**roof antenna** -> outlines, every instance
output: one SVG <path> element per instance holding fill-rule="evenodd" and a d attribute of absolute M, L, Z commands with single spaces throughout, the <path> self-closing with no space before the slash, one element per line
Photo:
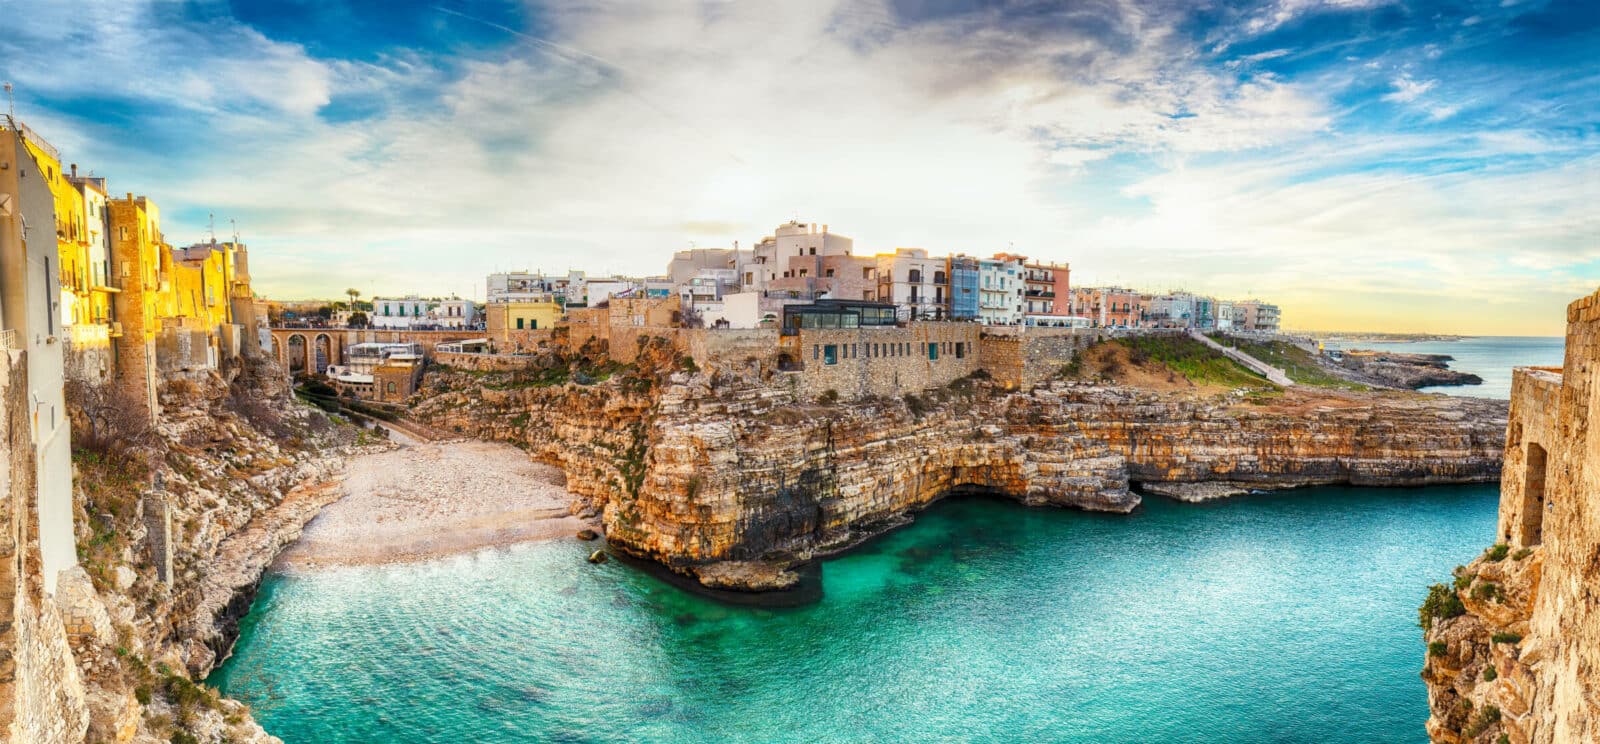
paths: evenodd
<path fill-rule="evenodd" d="M 15 118 L 15 113 L 13 89 L 13 84 L 8 81 L 3 83 L 3 89 L 6 95 L 8 103 L 8 119 L 14 126 Z"/>
<path fill-rule="evenodd" d="M 239 242 L 239 234 L 237 228 L 236 220 L 230 217 L 229 221 L 232 228 L 233 242 L 237 249 Z"/>
<path fill-rule="evenodd" d="M 216 244 L 215 232 L 214 227 L 215 227 L 214 212 L 208 212 L 208 232 L 210 236 L 210 241 L 212 245 Z"/>

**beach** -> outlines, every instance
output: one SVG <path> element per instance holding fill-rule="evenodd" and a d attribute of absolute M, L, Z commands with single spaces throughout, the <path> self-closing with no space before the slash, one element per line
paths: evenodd
<path fill-rule="evenodd" d="M 293 571 L 329 566 L 364 565 L 410 562 L 533 540 L 568 537 L 585 528 L 597 528 L 597 521 L 572 515 L 563 475 L 558 468 L 530 461 L 524 452 L 508 445 L 475 441 L 421 442 L 396 435 L 397 449 L 356 457 L 349 462 L 342 483 L 346 495 L 328 506 L 306 527 L 300 539 L 280 555 L 278 566 Z"/>

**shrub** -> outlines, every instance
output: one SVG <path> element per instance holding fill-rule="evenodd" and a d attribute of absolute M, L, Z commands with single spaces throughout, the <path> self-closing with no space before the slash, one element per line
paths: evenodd
<path fill-rule="evenodd" d="M 199 740 L 192 734 L 181 730 L 174 731 L 169 740 L 173 744 L 199 744 Z"/>
<path fill-rule="evenodd" d="M 1481 708 L 1472 724 L 1463 732 L 1470 738 L 1478 736 L 1490 727 L 1501 720 L 1501 713 L 1497 706 L 1490 704 L 1486 704 Z"/>
<path fill-rule="evenodd" d="M 1441 657 L 1445 656 L 1448 650 L 1448 644 L 1443 641 L 1436 641 L 1428 643 L 1428 655 L 1435 657 Z"/>
<path fill-rule="evenodd" d="M 698 367 L 693 357 L 689 355 L 682 355 L 678 361 L 678 365 L 682 370 L 692 374 L 698 372 Z"/>
<path fill-rule="evenodd" d="M 833 389 L 828 389 L 821 394 L 818 399 L 819 404 L 830 405 L 837 403 L 839 399 L 839 393 Z"/>
<path fill-rule="evenodd" d="M 1507 557 L 1509 550 L 1509 546 L 1503 543 L 1497 543 L 1486 551 L 1486 558 L 1491 561 L 1500 561 Z"/>
<path fill-rule="evenodd" d="M 1494 643 L 1506 643 L 1515 644 L 1520 642 L 1523 637 L 1519 634 L 1507 632 L 1500 632 L 1492 635 L 1490 640 Z"/>
<path fill-rule="evenodd" d="M 1429 630 L 1435 620 L 1452 618 L 1465 614 L 1465 608 L 1459 597 L 1450 587 L 1443 584 L 1435 584 L 1430 587 L 1424 602 L 1419 608 L 1419 626 L 1425 630 Z"/>
<path fill-rule="evenodd" d="M 141 684 L 135 688 L 134 693 L 136 700 L 142 705 L 149 705 L 153 691 L 150 685 L 146 684 Z"/>
<path fill-rule="evenodd" d="M 1476 578 L 1476 574 L 1459 574 L 1454 581 L 1454 586 L 1456 590 L 1464 590 L 1468 588 Z"/>
<path fill-rule="evenodd" d="M 1492 682 L 1497 678 L 1498 674 L 1496 668 L 1491 665 L 1485 667 L 1482 677 L 1484 681 Z"/>
<path fill-rule="evenodd" d="M 1528 557 L 1532 552 L 1532 548 L 1521 548 L 1512 555 L 1513 559 L 1520 561 Z"/>
<path fill-rule="evenodd" d="M 1474 598 L 1483 601 L 1489 601 L 1502 602 L 1504 599 L 1504 593 L 1502 589 L 1498 584 L 1491 582 L 1484 582 L 1474 588 L 1472 594 Z"/>

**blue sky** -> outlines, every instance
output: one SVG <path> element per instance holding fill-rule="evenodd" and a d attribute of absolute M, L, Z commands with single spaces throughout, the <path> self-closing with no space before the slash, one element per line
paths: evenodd
<path fill-rule="evenodd" d="M 236 221 L 251 249 L 257 289 L 275 297 L 337 296 L 348 285 L 367 292 L 481 295 L 483 273 L 502 268 L 660 273 L 673 249 L 751 243 L 795 215 L 853 237 L 860 253 L 910 246 L 981 254 L 1008 249 L 1073 264 L 1074 281 L 1277 299 L 1292 327 L 1559 334 L 1565 302 L 1600 285 L 1600 4 L 1582 2 L 1274 0 L 1244 3 L 1105 0 L 1065 3 L 840 0 L 814 3 L 447 0 L 414 4 L 376 0 L 107 3 L 0 0 L 0 78 L 17 84 L 17 111 L 82 168 L 109 177 L 112 190 L 156 198 L 173 243 L 202 239 L 209 212 Z"/>

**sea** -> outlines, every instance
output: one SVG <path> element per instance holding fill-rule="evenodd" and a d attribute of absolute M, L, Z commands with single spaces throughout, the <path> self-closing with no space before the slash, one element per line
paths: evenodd
<path fill-rule="evenodd" d="M 801 607 L 735 606 L 683 590 L 652 573 L 623 563 L 589 564 L 590 543 L 566 540 L 518 545 L 411 565 L 343 568 L 265 577 L 232 655 L 206 681 L 250 705 L 259 723 L 287 743 L 368 742 L 1424 742 L 1427 711 L 1417 610 L 1426 590 L 1494 541 L 1496 485 L 1396 489 L 1320 487 L 1188 505 L 1151 496 L 1130 516 L 1035 508 L 981 496 L 951 497 L 920 513 L 913 523 L 820 565 L 821 599 Z M 1470 339 L 1438 345 L 1487 381 L 1478 394 L 1509 387 L 1509 366 L 1560 364 L 1560 340 Z M 1432 343 L 1393 346 L 1432 352 Z"/>

